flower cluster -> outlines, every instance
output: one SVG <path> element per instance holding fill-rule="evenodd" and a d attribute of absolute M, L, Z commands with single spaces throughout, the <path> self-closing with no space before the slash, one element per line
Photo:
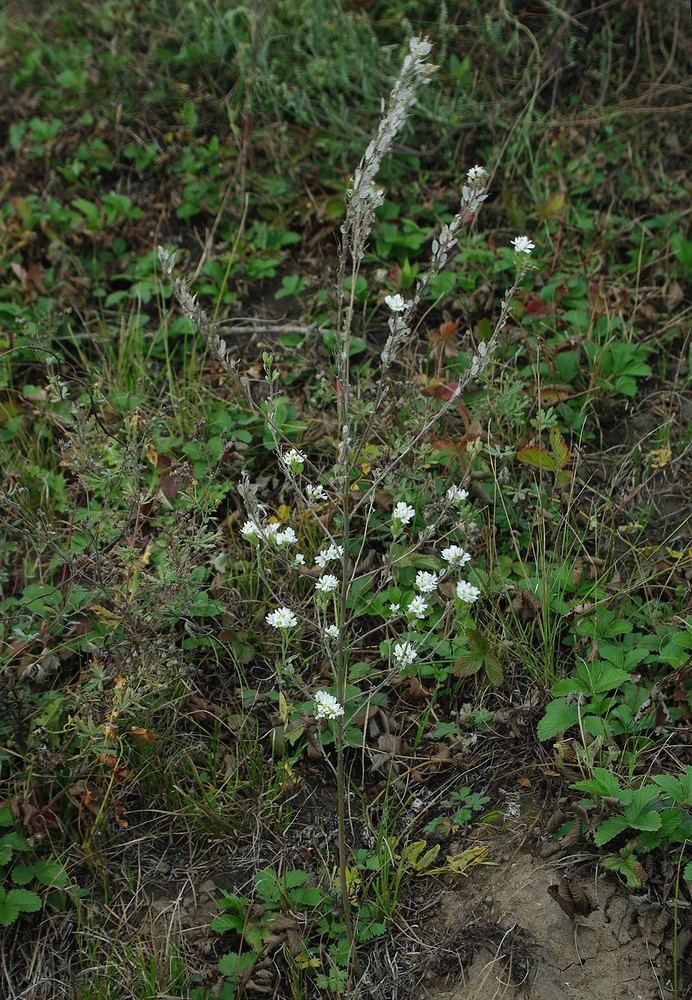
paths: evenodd
<path fill-rule="evenodd" d="M 415 508 L 400 500 L 395 506 L 392 512 L 392 520 L 401 525 L 408 525 L 415 515 Z"/>
<path fill-rule="evenodd" d="M 480 590 L 466 581 L 462 581 L 457 582 L 456 593 L 457 597 L 464 603 L 473 603 L 478 600 L 480 594 Z"/>
<path fill-rule="evenodd" d="M 477 165 L 467 170 L 466 183 L 462 188 L 461 208 L 465 213 L 475 214 L 481 206 L 483 202 L 487 197 L 488 174 L 482 166 Z"/>
<path fill-rule="evenodd" d="M 456 485 L 451 485 L 446 492 L 446 498 L 451 503 L 457 503 L 459 504 L 465 501 L 469 496 L 468 491 Z"/>
<path fill-rule="evenodd" d="M 451 545 L 441 551 L 441 555 L 444 560 L 449 563 L 450 568 L 462 567 L 471 560 L 471 555 L 458 545 Z"/>
<path fill-rule="evenodd" d="M 425 571 L 420 571 L 416 574 L 415 583 L 416 589 L 422 594 L 429 594 L 434 592 L 437 588 L 439 580 L 437 574 Z"/>
<path fill-rule="evenodd" d="M 393 654 L 394 662 L 398 669 L 403 670 L 414 663 L 418 657 L 415 647 L 408 641 L 403 643 L 398 643 L 394 645 Z"/>
<path fill-rule="evenodd" d="M 324 501 L 328 499 L 327 495 L 323 488 L 322 484 L 312 485 L 314 484 L 308 484 L 305 488 L 306 495 L 311 502 Z"/>
<path fill-rule="evenodd" d="M 330 562 L 342 558 L 343 554 L 343 546 L 332 543 L 326 548 L 321 550 L 315 557 L 315 563 L 322 569 Z"/>
<path fill-rule="evenodd" d="M 325 691 L 316 691 L 314 698 L 316 707 L 315 716 L 316 720 L 325 719 L 334 720 L 344 715 L 344 708 L 333 695 Z"/>
<path fill-rule="evenodd" d="M 289 526 L 283 528 L 278 522 L 271 522 L 261 526 L 251 519 L 247 519 L 241 528 L 241 533 L 247 541 L 254 541 L 261 540 L 271 542 L 280 547 L 287 544 L 293 544 L 297 543 L 298 539 L 294 529 Z"/>
<path fill-rule="evenodd" d="M 293 628 L 297 625 L 297 618 L 294 612 L 286 607 L 281 607 L 266 615 L 266 620 L 269 625 L 276 629 L 283 630 Z"/>
<path fill-rule="evenodd" d="M 409 604 L 407 610 L 408 615 L 412 618 L 419 619 L 423 619 L 427 613 L 429 607 L 423 596 L 419 594 L 412 599 Z"/>
<path fill-rule="evenodd" d="M 316 581 L 315 588 L 318 592 L 325 594 L 335 593 L 339 586 L 339 579 L 335 576 L 331 574 L 325 574 Z"/>

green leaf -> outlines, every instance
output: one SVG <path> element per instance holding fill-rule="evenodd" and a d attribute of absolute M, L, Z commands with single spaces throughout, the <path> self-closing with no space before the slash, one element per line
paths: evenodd
<path fill-rule="evenodd" d="M 621 798 L 621 790 L 616 776 L 606 768 L 595 767 L 592 771 L 593 778 L 583 780 L 573 783 L 570 787 L 577 790 L 600 797 L 604 796 L 617 798 Z"/>
<path fill-rule="evenodd" d="M 640 888 L 643 883 L 643 871 L 636 855 L 632 852 L 631 854 L 611 856 L 603 860 L 603 864 L 606 869 L 617 872 L 624 876 L 629 887 L 633 889 Z"/>
<path fill-rule="evenodd" d="M 303 870 L 293 870 L 287 872 L 283 875 L 281 880 L 282 884 L 286 889 L 290 889 L 304 885 L 308 878 L 309 877 L 307 872 Z"/>
<path fill-rule="evenodd" d="M 678 804 L 691 804 L 685 801 L 685 795 L 681 781 L 676 778 L 672 775 L 654 775 L 651 780 L 662 789 Z"/>
<path fill-rule="evenodd" d="M 596 830 L 594 834 L 594 841 L 597 846 L 602 846 L 630 827 L 624 817 L 617 817 L 610 817 L 601 823 Z"/>
<path fill-rule="evenodd" d="M 12 881 L 17 885 L 26 885 L 34 878 L 36 873 L 34 865 L 29 865 L 17 864 L 12 871 Z"/>
<path fill-rule="evenodd" d="M 263 869 L 255 873 L 254 880 L 257 891 L 265 901 L 277 903 L 280 897 L 277 885 L 277 879 L 276 872 L 272 869 Z"/>
<path fill-rule="evenodd" d="M 554 738 L 558 733 L 567 730 L 578 723 L 578 707 L 575 701 L 569 704 L 563 699 L 559 699 L 548 704 L 544 716 L 539 722 L 537 728 L 537 733 L 539 740 L 544 741 Z"/>
<path fill-rule="evenodd" d="M 660 793 L 657 785 L 648 785 L 633 792 L 631 799 L 624 810 L 624 816 L 634 828 L 652 831 L 659 829 L 661 822 L 660 817 L 650 804 Z"/>
<path fill-rule="evenodd" d="M 213 920 L 210 925 L 212 930 L 219 933 L 223 933 L 229 930 L 233 930 L 241 934 L 245 924 L 245 919 L 243 915 L 232 913 L 228 914 L 223 914 Z"/>
<path fill-rule="evenodd" d="M 42 901 L 37 894 L 25 889 L 14 889 L 7 891 L 0 887 L 0 925 L 7 926 L 14 922 L 21 913 L 29 913 L 39 911 L 42 906 Z"/>
<path fill-rule="evenodd" d="M 592 689 L 593 693 L 603 693 L 615 689 L 629 679 L 629 674 L 625 671 L 614 667 L 606 666 L 600 663 L 599 668 L 595 669 L 595 665 L 592 665 L 591 676 Z"/>
<path fill-rule="evenodd" d="M 228 953 L 219 960 L 219 969 L 222 974 L 232 980 L 238 981 L 242 975 L 244 971 L 251 967 L 257 959 L 257 955 L 253 953 L 245 953 L 241 954 L 233 953 Z"/>

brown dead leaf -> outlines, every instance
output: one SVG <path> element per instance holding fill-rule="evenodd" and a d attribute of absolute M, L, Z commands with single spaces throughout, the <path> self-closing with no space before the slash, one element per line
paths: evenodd
<path fill-rule="evenodd" d="M 414 676 L 407 679 L 407 688 L 409 697 L 414 701 L 427 702 L 430 700 L 431 694 L 429 690 L 425 688 L 418 678 Z"/>
<path fill-rule="evenodd" d="M 155 742 L 156 738 L 155 733 L 145 728 L 134 726 L 132 726 L 130 731 L 131 733 L 140 737 L 146 742 L 150 743 Z"/>
<path fill-rule="evenodd" d="M 583 887 L 570 883 L 564 877 L 558 876 L 558 883 L 547 887 L 548 894 L 555 900 L 566 915 L 572 920 L 577 916 L 586 916 L 594 909 L 589 897 Z"/>

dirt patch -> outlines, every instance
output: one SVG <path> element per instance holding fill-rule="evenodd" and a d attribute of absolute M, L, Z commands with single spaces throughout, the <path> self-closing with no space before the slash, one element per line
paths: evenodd
<path fill-rule="evenodd" d="M 626 892 L 613 877 L 598 874 L 589 880 L 586 868 L 574 873 L 562 862 L 519 855 L 494 880 L 488 869 L 478 869 L 463 888 L 443 892 L 437 922 L 446 947 L 448 971 L 427 994 L 437 1000 L 514 1000 L 518 998 L 537 1000 L 649 1000 L 674 996 L 666 987 L 667 947 L 672 941 L 672 917 L 666 908 Z M 592 912 L 570 916 L 564 912 L 551 886 L 561 886 L 569 900 L 569 892 Z"/>

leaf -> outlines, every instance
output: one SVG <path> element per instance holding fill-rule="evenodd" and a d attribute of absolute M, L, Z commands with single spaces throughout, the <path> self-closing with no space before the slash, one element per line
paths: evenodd
<path fill-rule="evenodd" d="M 523 463 L 547 472 L 556 472 L 559 468 L 556 463 L 553 455 L 544 448 L 534 447 L 521 449 L 516 455 L 517 460 Z"/>
<path fill-rule="evenodd" d="M 434 870 L 430 874 L 439 873 L 464 874 L 469 867 L 475 865 L 484 863 L 489 853 L 488 848 L 481 846 L 477 846 L 465 850 L 454 856 L 447 856 L 447 867 Z"/>
<path fill-rule="evenodd" d="M 7 926 L 14 922 L 21 913 L 35 912 L 41 909 L 42 905 L 41 899 L 37 894 L 25 889 L 14 889 L 7 891 L 0 887 L 0 925 Z"/>
<path fill-rule="evenodd" d="M 576 790 L 581 791 L 600 797 L 621 798 L 621 791 L 617 777 L 611 772 L 604 768 L 595 767 L 592 772 L 593 778 L 582 780 L 573 783 L 570 787 Z"/>
<path fill-rule="evenodd" d="M 224 914 L 214 919 L 211 923 L 211 929 L 219 933 L 223 933 L 229 930 L 233 930 L 241 934 L 245 924 L 245 919 L 242 915 L 228 913 L 230 914 Z"/>
<path fill-rule="evenodd" d="M 246 970 L 247 970 L 254 964 L 257 959 L 256 955 L 252 953 L 245 953 L 241 954 L 233 953 L 228 953 L 219 960 L 219 971 L 232 980 L 238 980 Z"/>
<path fill-rule="evenodd" d="M 604 868 L 617 872 L 624 876 L 629 887 L 633 889 L 640 888 L 647 880 L 647 875 L 634 853 L 626 855 L 615 855 L 604 859 L 603 864 Z"/>
<path fill-rule="evenodd" d="M 558 191 L 548 196 L 544 201 L 538 203 L 537 208 L 542 219 L 554 219 L 559 217 L 565 202 L 565 192 Z"/>
<path fill-rule="evenodd" d="M 276 872 L 272 869 L 263 869 L 255 873 L 254 880 L 257 890 L 264 900 L 270 902 L 278 902 L 280 897 L 276 881 Z"/>
<path fill-rule="evenodd" d="M 569 449 L 558 429 L 555 427 L 550 430 L 549 438 L 556 466 L 558 469 L 562 469 L 568 464 L 570 457 Z"/>
<path fill-rule="evenodd" d="M 12 881 L 17 885 L 25 885 L 32 881 L 36 873 L 34 865 L 17 864 L 12 871 Z"/>
<path fill-rule="evenodd" d="M 502 665 L 499 659 L 492 654 L 488 654 L 485 659 L 485 668 L 488 679 L 493 686 L 498 686 L 502 684 L 504 677 Z"/>
<path fill-rule="evenodd" d="M 602 822 L 595 831 L 594 836 L 594 841 L 597 846 L 601 846 L 614 838 L 630 827 L 624 817 L 610 817 Z"/>
<path fill-rule="evenodd" d="M 305 884 L 309 876 L 307 872 L 303 870 L 293 870 L 287 872 L 282 878 L 282 882 L 288 890 Z"/>
<path fill-rule="evenodd" d="M 402 856 L 402 861 L 410 865 L 417 874 L 424 874 L 436 858 L 440 849 L 439 843 L 427 849 L 427 843 L 424 839 L 408 845 L 404 850 Z"/>
<path fill-rule="evenodd" d="M 537 733 L 539 740 L 544 741 L 554 738 L 557 734 L 570 728 L 578 723 L 578 707 L 575 701 L 569 704 L 563 699 L 559 699 L 548 704 L 544 716 L 539 722 L 537 728 Z"/>
<path fill-rule="evenodd" d="M 657 785 L 649 785 L 634 791 L 630 801 L 624 809 L 624 816 L 634 828 L 650 831 L 659 830 L 661 823 L 661 818 L 650 804 L 660 793 Z"/>

